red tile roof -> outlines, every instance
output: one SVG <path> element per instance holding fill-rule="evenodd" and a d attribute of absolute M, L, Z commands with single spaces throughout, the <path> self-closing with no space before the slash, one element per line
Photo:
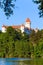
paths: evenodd
<path fill-rule="evenodd" d="M 24 27 L 23 23 L 22 25 L 17 25 L 16 26 L 14 25 L 10 27 L 14 28 L 15 29 L 19 29 L 21 26 Z M 2 27 L 8 28 L 9 27 L 11 26 L 6 26 L 4 24 Z"/>
<path fill-rule="evenodd" d="M 30 22 L 30 19 L 28 18 L 27 17 L 26 22 Z"/>
<path fill-rule="evenodd" d="M 17 29 L 21 27 L 21 25 L 16 25 L 18 26 L 12 26 L 12 28 L 16 29 L 17 27 Z"/>

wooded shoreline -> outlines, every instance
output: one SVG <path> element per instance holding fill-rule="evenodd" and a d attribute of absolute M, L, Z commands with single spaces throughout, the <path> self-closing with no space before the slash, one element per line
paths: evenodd
<path fill-rule="evenodd" d="M 39 30 L 36 34 L 34 30 L 31 30 L 33 31 L 29 34 L 23 33 L 22 34 L 20 30 L 16 31 L 18 30 L 15 30 L 11 27 L 10 27 L 8 28 L 6 33 L 2 33 L 0 30 L 0 58 L 12 58 L 16 57 L 25 58 L 37 58 L 38 57 L 43 58 L 43 30 Z"/>

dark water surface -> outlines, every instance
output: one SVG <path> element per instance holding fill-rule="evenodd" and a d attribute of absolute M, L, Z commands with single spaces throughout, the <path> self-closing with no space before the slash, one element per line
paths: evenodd
<path fill-rule="evenodd" d="M 23 58 L 0 58 L 0 65 L 43 65 L 43 59 L 35 59 Z"/>

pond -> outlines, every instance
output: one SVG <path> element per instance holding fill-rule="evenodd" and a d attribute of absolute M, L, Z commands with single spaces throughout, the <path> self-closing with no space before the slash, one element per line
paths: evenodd
<path fill-rule="evenodd" d="M 43 59 L 37 59 L 39 58 L 35 59 L 23 58 L 0 58 L 0 65 L 43 65 Z"/>

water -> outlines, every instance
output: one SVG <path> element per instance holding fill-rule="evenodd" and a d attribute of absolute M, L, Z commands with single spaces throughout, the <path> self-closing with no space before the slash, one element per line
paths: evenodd
<path fill-rule="evenodd" d="M 35 59 L 23 58 L 0 58 L 0 65 L 43 65 L 43 59 Z"/>

